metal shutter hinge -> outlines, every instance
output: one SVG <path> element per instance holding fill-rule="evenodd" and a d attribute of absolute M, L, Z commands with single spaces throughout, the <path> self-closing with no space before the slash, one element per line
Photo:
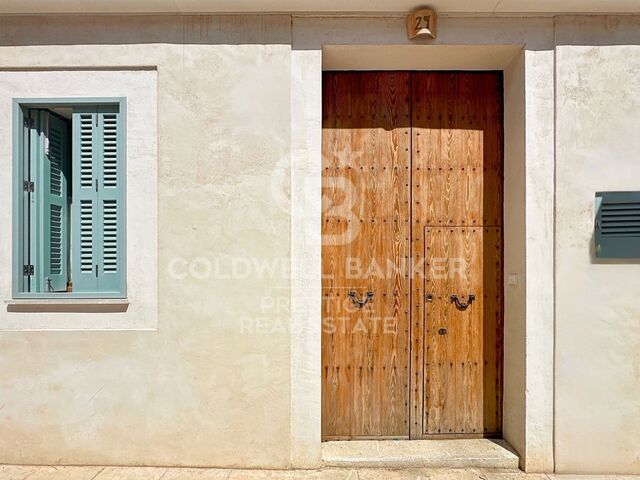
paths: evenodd
<path fill-rule="evenodd" d="M 33 193 L 35 188 L 34 183 L 35 182 L 28 181 L 24 181 L 23 185 L 24 189 L 24 191 L 29 193 Z"/>
<path fill-rule="evenodd" d="M 24 265 L 23 268 L 23 275 L 26 276 L 33 276 L 34 274 L 34 266 L 32 265 Z"/>

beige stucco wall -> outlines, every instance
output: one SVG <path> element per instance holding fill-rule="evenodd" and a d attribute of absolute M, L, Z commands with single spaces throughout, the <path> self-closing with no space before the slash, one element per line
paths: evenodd
<path fill-rule="evenodd" d="M 320 80 L 323 67 L 505 69 L 505 241 L 505 280 L 516 277 L 515 284 L 505 284 L 505 433 L 530 471 L 551 471 L 555 464 L 561 471 L 639 471 L 640 372 L 637 291 L 638 263 L 596 263 L 590 256 L 594 190 L 637 188 L 638 115 L 638 18 L 441 18 L 436 42 L 407 41 L 402 16 L 379 18 L 327 18 L 280 15 L 256 16 L 0 17 L 0 68 L 4 70 L 97 69 L 157 71 L 157 194 L 149 209 L 157 209 L 158 291 L 156 323 L 146 331 L 92 329 L 90 314 L 63 314 L 73 331 L 20 331 L 45 317 L 31 313 L 12 314 L 14 331 L 0 332 L 0 463 L 75 463 L 286 467 L 319 465 L 320 319 L 319 276 L 320 186 Z"/>
<path fill-rule="evenodd" d="M 290 77 L 289 16 L 220 18 L 196 17 L 157 17 L 0 19 L 0 66 L 4 69 L 62 67 L 157 67 L 158 136 L 157 173 L 158 195 L 149 205 L 149 215 L 158 212 L 159 294 L 157 330 L 149 331 L 93 331 L 89 328 L 68 332 L 0 332 L 0 462 L 70 464 L 141 464 L 287 467 L 289 463 L 290 362 L 289 313 L 290 215 L 289 211 Z M 276 269 L 276 275 L 246 275 L 247 264 L 235 262 L 241 279 L 227 279 L 235 258 L 247 258 Z M 127 163 L 139 162 L 139 152 L 131 151 Z M 0 157 L 3 169 L 10 169 L 10 157 Z M 286 300 L 278 306 L 267 303 L 272 298 Z"/>
<path fill-rule="evenodd" d="M 612 190 L 640 190 L 640 17 L 594 18 L 560 18 L 556 23 L 557 43 L 556 195 L 557 199 L 556 220 L 556 378 L 555 382 L 556 468 L 564 472 L 619 472 L 640 473 L 640 307 L 638 301 L 640 290 L 640 265 L 638 261 L 601 261 L 593 256 L 594 192 Z"/>

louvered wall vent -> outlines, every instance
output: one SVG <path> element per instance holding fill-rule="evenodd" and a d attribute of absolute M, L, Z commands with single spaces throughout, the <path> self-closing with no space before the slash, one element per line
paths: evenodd
<path fill-rule="evenodd" d="M 596 256 L 600 258 L 640 258 L 640 192 L 596 192 L 595 246 Z"/>

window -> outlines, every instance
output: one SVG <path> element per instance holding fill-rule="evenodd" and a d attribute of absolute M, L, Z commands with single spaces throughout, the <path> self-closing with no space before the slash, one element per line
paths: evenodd
<path fill-rule="evenodd" d="M 19 297 L 109 297 L 116 298 L 125 297 L 125 129 L 125 100 L 99 101 L 95 99 L 66 101 L 14 101 L 14 108 L 14 238 L 14 296 Z"/>

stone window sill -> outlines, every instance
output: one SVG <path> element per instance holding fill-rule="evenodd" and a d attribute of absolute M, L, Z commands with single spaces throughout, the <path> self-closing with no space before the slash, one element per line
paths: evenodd
<path fill-rule="evenodd" d="M 8 312 L 43 313 L 55 313 L 59 312 L 68 313 L 119 313 L 126 312 L 130 304 L 129 299 L 92 299 L 76 298 L 54 299 L 41 298 L 39 299 L 15 299 L 5 300 L 6 307 Z"/>

